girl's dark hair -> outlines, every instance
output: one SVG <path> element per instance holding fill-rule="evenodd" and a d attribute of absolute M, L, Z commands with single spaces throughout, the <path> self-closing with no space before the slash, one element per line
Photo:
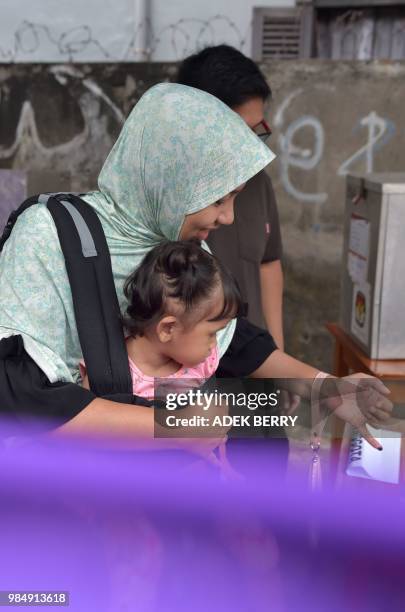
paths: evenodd
<path fill-rule="evenodd" d="M 197 240 L 189 241 L 163 242 L 153 249 L 145 256 L 140 265 L 127 279 L 124 286 L 124 293 L 129 303 L 122 322 L 132 336 L 143 335 L 146 329 L 157 322 L 168 311 L 167 298 L 177 298 L 184 308 L 183 314 L 187 314 L 200 305 L 210 296 L 216 287 L 222 285 L 224 300 L 222 311 L 211 320 L 214 321 L 234 317 L 243 312 L 243 302 L 236 281 L 217 259 L 201 247 Z"/>

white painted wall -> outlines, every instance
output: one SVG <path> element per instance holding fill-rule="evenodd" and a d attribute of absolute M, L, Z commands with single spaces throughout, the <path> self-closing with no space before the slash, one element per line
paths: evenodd
<path fill-rule="evenodd" d="M 133 61 L 140 58 L 139 47 L 144 46 L 140 33 L 139 0 L 1 0 L 0 17 L 0 62 L 52 62 Z M 150 16 L 150 58 L 155 61 L 175 61 L 204 46 L 225 42 L 235 46 L 247 54 L 251 53 L 251 25 L 254 6 L 294 6 L 295 0 L 145 0 L 150 3 L 147 12 Z"/>
<path fill-rule="evenodd" d="M 1 0 L 0 19 L 0 61 L 32 62 L 77 61 L 105 61 L 124 57 L 134 31 L 134 0 Z"/>
<path fill-rule="evenodd" d="M 246 54 L 251 55 L 251 36 L 253 12 L 253 6 L 295 6 L 295 0 L 168 0 L 152 0 L 151 9 L 151 15 L 155 36 L 158 40 L 155 44 L 153 59 L 161 61 L 180 59 L 199 48 L 213 44 L 228 43 L 238 48 Z"/>

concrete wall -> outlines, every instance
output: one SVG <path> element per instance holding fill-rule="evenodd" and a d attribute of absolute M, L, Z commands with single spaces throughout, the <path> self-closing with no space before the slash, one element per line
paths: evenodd
<path fill-rule="evenodd" d="M 346 172 L 404 171 L 405 128 L 402 121 L 405 92 L 405 63 L 324 62 L 313 60 L 297 62 L 273 62 L 262 66 L 273 89 L 273 101 L 267 114 L 273 129 L 271 145 L 278 157 L 268 168 L 277 194 L 283 231 L 286 284 L 285 309 L 287 348 L 292 354 L 324 368 L 330 368 L 332 346 L 324 327 L 324 322 L 338 319 L 339 284 L 345 180 Z M 0 168 L 22 169 L 28 172 L 28 193 L 57 190 L 87 190 L 95 185 L 97 174 L 120 129 L 125 116 L 145 90 L 158 81 L 170 79 L 176 69 L 173 64 L 40 65 L 0 65 Z"/>
<path fill-rule="evenodd" d="M 275 63 L 266 65 L 264 69 L 274 93 L 269 118 L 274 128 L 272 145 L 279 156 L 269 169 L 278 199 L 283 231 L 286 280 L 286 325 L 287 347 L 294 355 L 323 367 L 329 367 L 332 351 L 331 342 L 324 328 L 324 322 L 337 320 L 339 312 L 339 289 L 342 243 L 342 225 L 345 196 L 345 175 L 349 172 L 357 173 L 391 171 L 405 171 L 405 130 L 403 120 L 405 93 L 405 63 L 339 62 L 314 60 L 309 62 Z"/>

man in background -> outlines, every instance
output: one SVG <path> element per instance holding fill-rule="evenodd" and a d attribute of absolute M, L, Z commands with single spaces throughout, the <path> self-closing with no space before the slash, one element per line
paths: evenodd
<path fill-rule="evenodd" d="M 277 206 L 270 178 L 263 170 L 250 180 L 237 199 L 235 207 L 235 220 L 232 225 L 224 226 L 211 233 L 207 241 L 214 254 L 226 265 L 238 281 L 244 301 L 248 303 L 248 319 L 257 326 L 268 329 L 280 349 L 284 350 L 282 306 L 283 298 L 283 273 L 281 264 L 282 246 Z M 270 137 L 271 131 L 264 119 L 264 105 L 271 97 L 271 90 L 260 70 L 253 61 L 226 44 L 207 48 L 185 59 L 179 67 L 177 82 L 203 90 L 217 97 L 239 115 L 256 134 L 265 141 Z"/>
<path fill-rule="evenodd" d="M 283 296 L 283 273 L 281 264 L 282 246 L 277 204 L 269 176 L 263 171 L 248 181 L 236 200 L 234 210 L 235 219 L 233 224 L 221 227 L 210 233 L 207 242 L 213 252 L 228 268 L 237 280 L 244 300 L 248 305 L 247 317 L 250 322 L 269 331 L 280 349 L 284 351 L 283 318 L 282 314 Z M 271 98 L 271 90 L 263 75 L 255 63 L 233 47 L 226 44 L 207 48 L 183 60 L 178 69 L 177 82 L 203 90 L 215 96 L 237 113 L 265 143 L 271 135 L 271 131 L 264 118 L 265 103 Z M 288 443 L 284 427 L 274 428 L 262 428 L 261 439 L 255 439 L 255 451 L 263 453 L 262 461 L 277 465 L 285 471 L 288 458 Z M 285 393 L 282 399 L 283 410 L 287 412 L 294 411 L 299 403 L 299 397 Z M 232 464 L 237 457 L 233 455 L 233 450 L 250 443 L 249 439 L 238 439 L 227 445 L 227 452 Z M 270 390 L 266 381 L 261 381 L 263 393 Z M 235 468 L 243 470 L 243 466 L 235 463 Z M 260 383 L 256 381 L 255 392 Z"/>

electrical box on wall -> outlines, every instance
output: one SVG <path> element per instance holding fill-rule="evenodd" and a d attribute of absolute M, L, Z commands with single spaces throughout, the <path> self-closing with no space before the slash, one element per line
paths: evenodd
<path fill-rule="evenodd" d="M 405 359 L 405 173 L 376 174 L 362 176 L 348 175 L 347 180 L 342 275 L 341 308 L 341 323 L 343 328 L 361 347 L 371 359 Z"/>

